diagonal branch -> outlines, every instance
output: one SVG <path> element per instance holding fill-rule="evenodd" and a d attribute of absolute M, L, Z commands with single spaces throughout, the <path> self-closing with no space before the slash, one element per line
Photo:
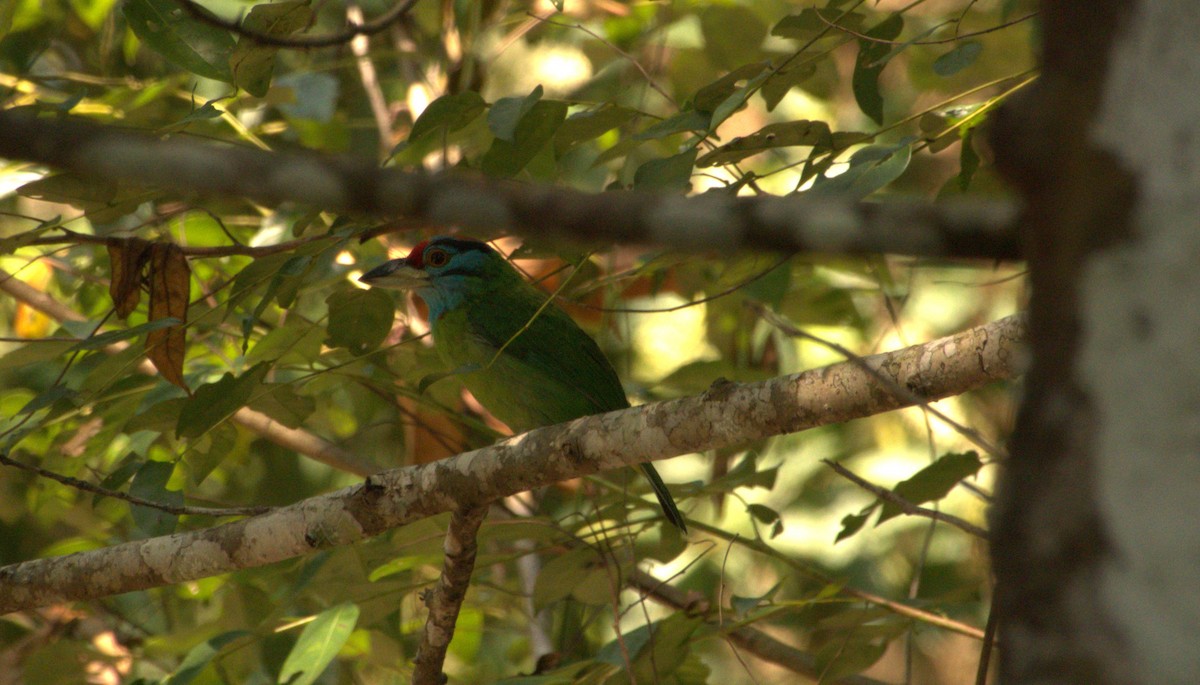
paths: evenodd
<path fill-rule="evenodd" d="M 374 160 L 301 153 L 268 152 L 176 136 L 167 138 L 70 119 L 39 119 L 24 112 L 0 111 L 0 158 L 28 160 L 94 177 L 138 183 L 190 194 L 250 198 L 270 206 L 290 201 L 326 210 L 408 219 L 494 234 L 499 231 L 556 236 L 577 241 L 657 243 L 693 251 L 747 249 L 849 253 L 892 253 L 922 256 L 1016 259 L 1020 253 L 1014 223 L 1016 209 L 1011 203 L 970 200 L 955 202 L 863 202 L 798 194 L 742 198 L 715 192 L 689 197 L 632 191 L 591 194 L 564 188 L 487 179 L 453 172 L 432 175 L 379 167 Z"/>
<path fill-rule="evenodd" d="M 486 514 L 487 507 L 481 506 L 453 512 L 444 543 L 444 560 L 442 573 L 435 587 L 424 599 L 429 613 L 415 661 L 412 682 L 416 685 L 441 685 L 447 681 L 442 668 L 449 644 L 453 636 L 458 615 L 468 589 L 476 558 L 478 530 Z"/>
<path fill-rule="evenodd" d="M 756 383 L 718 383 L 703 394 L 583 418 L 517 435 L 498 444 L 432 463 L 389 470 L 368 478 L 365 483 L 304 500 L 256 517 L 211 528 L 121 544 L 103 549 L 0 567 L 0 613 L 64 601 L 89 599 L 196 579 L 291 558 L 317 549 L 345 545 L 444 511 L 482 505 L 508 495 L 604 470 L 734 445 L 910 406 L 856 363 L 844 363 Z M 1019 374 L 1020 346 L 1026 338 L 1024 317 L 1012 316 L 941 339 L 860 360 L 926 401 L 951 396 Z"/>

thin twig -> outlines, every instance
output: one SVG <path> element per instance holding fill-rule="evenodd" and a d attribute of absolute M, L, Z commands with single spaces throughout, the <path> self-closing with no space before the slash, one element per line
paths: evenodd
<path fill-rule="evenodd" d="M 954 37 L 943 39 L 905 41 L 884 39 L 867 35 L 828 20 L 818 12 L 815 16 L 829 27 L 856 38 L 867 42 L 890 45 L 933 45 L 954 43 L 964 39 L 986 34 L 1005 29 L 1033 18 L 1038 15 L 1040 11 L 1035 11 L 1009 21 L 984 29 L 963 34 L 956 34 Z M 958 24 L 958 22 L 947 22 L 952 23 Z"/>
<path fill-rule="evenodd" d="M 969 637 L 982 640 L 984 636 L 984 631 L 968 624 L 876 594 L 849 586 L 842 586 L 839 592 L 878 606 L 898 615 L 951 631 Z M 780 561 L 809 579 L 825 585 L 831 585 L 835 583 L 834 579 L 806 565 L 792 556 L 782 554 L 760 540 L 741 536 L 735 537 L 731 534 L 717 527 L 708 525 L 696 520 L 688 523 L 701 531 L 725 540 L 733 540 L 735 544 Z"/>
<path fill-rule="evenodd" d="M 525 13 L 530 17 L 539 22 L 565 28 L 582 31 L 622 57 L 636 68 L 644 79 L 649 87 L 673 105 L 678 106 L 674 99 L 657 83 L 646 69 L 631 55 L 595 32 L 579 23 L 569 24 L 555 21 L 547 17 L 541 17 L 529 11 Z"/>
<path fill-rule="evenodd" d="M 340 32 L 316 36 L 283 36 L 267 34 L 247 29 L 237 22 L 225 21 L 191 0 L 175 0 L 191 17 L 199 21 L 228 31 L 259 44 L 282 48 L 310 48 L 327 47 L 344 44 L 359 35 L 368 35 L 380 32 L 393 24 L 405 15 L 416 4 L 416 0 L 404 0 L 387 12 L 370 21 L 350 26 Z"/>
<path fill-rule="evenodd" d="M 731 620 L 720 619 L 713 621 L 711 607 L 706 599 L 693 592 L 686 592 L 661 581 L 635 567 L 630 575 L 630 584 L 654 600 L 675 610 L 703 616 L 723 629 L 728 639 L 742 649 L 763 660 L 802 675 L 814 678 L 820 674 L 814 656 L 786 644 L 756 629 Z M 842 685 L 885 685 L 880 681 L 864 676 L 847 676 L 829 681 Z"/>
<path fill-rule="evenodd" d="M 369 54 L 369 39 L 367 35 L 361 34 L 354 37 L 350 42 L 350 48 L 356 59 L 356 63 L 364 90 L 366 94 L 379 135 L 381 155 L 386 155 L 392 146 L 392 132 L 393 118 L 379 83 L 377 73 Z M 348 4 L 346 8 L 347 20 L 351 26 L 361 26 L 365 23 L 362 9 L 356 4 Z"/>
<path fill-rule="evenodd" d="M 454 634 L 455 624 L 473 572 L 477 550 L 477 533 L 487 511 L 487 506 L 453 511 L 444 544 L 445 555 L 442 573 L 434 589 L 424 597 L 429 613 L 415 661 L 412 682 L 416 685 L 441 685 L 447 681 L 442 669 L 448 646 Z"/>
<path fill-rule="evenodd" d="M 965 532 L 985 540 L 990 539 L 987 531 L 956 516 L 916 505 L 892 491 L 867 481 L 840 464 L 829 460 L 821 461 L 843 477 L 882 500 L 894 505 L 904 513 L 927 518 L 954 526 Z"/>
<path fill-rule="evenodd" d="M 271 245 L 255 246 L 240 244 L 224 246 L 179 246 L 183 254 L 190 257 L 212 257 L 239 256 L 262 257 L 294 250 L 317 240 L 325 239 L 326 235 L 297 239 Z M 60 236 L 46 236 L 30 241 L 29 245 L 82 244 L 91 244 L 102 245 L 107 244 L 109 238 L 81 233 L 61 227 L 54 229 L 64 234 Z"/>
<path fill-rule="evenodd" d="M 0 452 L 0 464 L 24 470 L 73 488 L 101 496 L 125 501 L 131 504 L 150 508 L 177 515 L 189 515 L 222 517 L 235 516 L 254 516 L 269 512 L 274 508 L 267 506 L 218 508 L 198 507 L 182 505 L 172 505 L 145 499 L 137 496 L 101 487 L 85 481 L 51 471 L 35 465 L 29 464 L 14 459 Z"/>
<path fill-rule="evenodd" d="M 993 596 L 985 629 L 983 642 L 981 648 L 976 677 L 975 685 L 986 685 L 990 668 L 990 661 L 992 652 L 995 645 L 995 639 L 998 626 L 998 614 L 996 610 L 995 589 L 993 586 Z"/>

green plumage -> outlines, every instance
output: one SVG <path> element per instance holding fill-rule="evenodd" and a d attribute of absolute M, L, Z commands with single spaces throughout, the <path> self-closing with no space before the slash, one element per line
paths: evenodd
<path fill-rule="evenodd" d="M 450 370 L 460 370 L 462 382 L 491 413 L 518 433 L 588 415 L 629 407 L 628 401 L 615 371 L 592 339 L 562 310 L 546 301 L 548 296 L 527 283 L 510 263 L 484 243 L 440 236 L 416 247 L 408 257 L 383 264 L 362 277 L 363 282 L 382 287 L 411 288 L 429 304 L 432 331 L 436 348 Z M 669 521 L 684 531 L 685 525 L 668 490 L 651 464 L 641 465 Z"/>

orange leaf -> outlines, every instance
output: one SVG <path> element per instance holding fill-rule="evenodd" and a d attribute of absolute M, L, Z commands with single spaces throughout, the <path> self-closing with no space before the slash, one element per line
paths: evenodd
<path fill-rule="evenodd" d="M 140 299 L 140 289 L 141 273 L 149 255 L 150 242 L 137 238 L 111 238 L 106 242 L 110 260 L 111 277 L 109 290 L 118 316 L 124 320 L 136 309 Z"/>
<path fill-rule="evenodd" d="M 148 332 L 146 342 L 147 356 L 164 378 L 182 388 L 188 389 L 183 377 L 186 343 L 185 326 L 189 301 L 190 271 L 186 258 L 178 246 L 171 243 L 154 243 L 150 246 L 149 269 L 150 292 L 149 321 L 172 317 L 180 320 L 182 324 Z"/>

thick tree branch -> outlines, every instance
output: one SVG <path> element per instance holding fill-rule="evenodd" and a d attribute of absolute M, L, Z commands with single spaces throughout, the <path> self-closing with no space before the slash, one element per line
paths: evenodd
<path fill-rule="evenodd" d="M 608 469 L 749 442 L 909 406 L 856 363 L 843 363 L 757 383 L 718 383 L 703 394 L 588 417 L 518 435 L 497 444 L 430 464 L 394 469 L 369 477 L 364 484 L 317 496 L 260 516 L 202 530 L 185 532 L 59 557 L 33 560 L 0 568 L 0 614 L 62 601 L 91 599 L 201 578 L 287 559 L 318 549 L 345 545 L 440 512 L 481 505 L 508 495 Z M 1011 316 L 946 338 L 862 359 L 926 401 L 956 395 L 997 380 L 1018 376 L 1026 328 L 1022 316 Z"/>
<path fill-rule="evenodd" d="M 139 132 L 66 119 L 39 119 L 24 112 L 0 111 L 0 157 L 34 161 L 87 176 L 145 184 L 184 193 L 249 198 L 272 206 L 290 201 L 333 211 L 421 220 L 431 224 L 484 232 L 511 231 L 526 235 L 554 235 L 580 241 L 658 243 L 689 250 L 757 249 L 849 253 L 894 253 L 920 256 L 1018 259 L 1013 205 L 976 200 L 933 204 L 908 202 L 871 203 L 796 195 L 777 197 L 732 197 L 722 192 L 685 197 L 628 191 L 590 194 L 563 188 L 522 184 L 451 173 L 434 175 L 379 168 L 375 161 L 301 153 L 276 153 L 200 141 L 180 136 L 165 139 Z"/>
<path fill-rule="evenodd" d="M 415 660 L 412 681 L 415 685 L 441 685 L 447 681 L 442 668 L 449 644 L 453 636 L 459 611 L 468 590 L 477 552 L 477 533 L 487 511 L 486 505 L 453 512 L 444 543 L 444 559 L 442 573 L 435 587 L 425 598 L 429 613 Z"/>

